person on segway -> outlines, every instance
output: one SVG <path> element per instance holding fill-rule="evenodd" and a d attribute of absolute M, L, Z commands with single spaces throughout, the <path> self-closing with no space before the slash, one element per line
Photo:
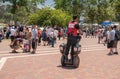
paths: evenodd
<path fill-rule="evenodd" d="M 80 34 L 82 34 L 82 32 L 79 26 L 78 21 L 78 16 L 74 15 L 73 17 L 73 21 L 68 23 L 68 33 L 66 34 L 68 34 L 66 47 L 65 54 L 65 59 L 68 60 L 68 56 L 70 48 L 71 48 L 71 56 L 72 64 L 73 62 L 74 48 L 77 43 L 78 45 L 78 40 L 82 39 L 81 38 Z"/>

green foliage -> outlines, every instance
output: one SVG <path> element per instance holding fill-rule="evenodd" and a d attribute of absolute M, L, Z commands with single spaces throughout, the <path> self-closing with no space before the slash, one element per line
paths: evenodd
<path fill-rule="evenodd" d="M 46 8 L 38 10 L 37 5 L 40 4 L 44 4 L 45 0 L 0 0 L 0 2 L 8 2 L 12 5 L 6 9 L 10 9 L 6 11 L 3 11 L 1 7 L 0 10 L 0 18 L 4 20 L 3 21 L 5 20 L 5 22 L 8 21 L 14 17 L 15 22 L 16 20 L 19 21 L 24 24 L 28 19 L 28 23 L 32 24 L 45 25 L 53 25 L 51 26 L 57 25 L 62 26 L 66 26 L 67 22 L 71 19 L 71 15 L 77 14 L 78 16 L 82 16 L 81 15 L 85 17 L 85 22 L 96 23 L 94 22 L 100 23 L 105 20 L 120 21 L 120 0 L 54 0 L 55 4 L 55 10 L 52 10 L 48 8 Z M 6 17 L 8 18 L 7 20 L 5 19 Z M 29 15 L 29 20 L 28 18 Z M 11 14 L 10 12 L 11 10 Z M 32 19 L 33 18 L 35 19 Z"/>
<path fill-rule="evenodd" d="M 11 6 L 9 5 L 1 5 L 0 8 L 0 17 L 1 19 L 0 20 L 5 23 L 8 23 L 13 17 L 11 13 L 10 14 L 10 10 Z M 5 7 L 6 7 L 6 8 L 5 9 Z"/>
<path fill-rule="evenodd" d="M 31 2 L 35 4 L 36 5 L 42 3 L 42 4 L 46 1 L 44 0 L 28 0 Z"/>
<path fill-rule="evenodd" d="M 117 0 L 115 5 L 116 11 L 116 16 L 118 17 L 116 17 L 119 22 L 120 20 L 120 0 Z"/>
<path fill-rule="evenodd" d="M 84 9 L 83 6 L 82 2 L 83 4 L 82 0 L 54 0 L 56 5 L 55 6 L 56 9 L 61 9 L 70 13 L 71 14 L 75 14 L 80 15 L 81 11 Z"/>
<path fill-rule="evenodd" d="M 29 17 L 30 13 L 26 11 L 28 10 L 24 7 L 20 7 L 19 10 L 18 8 L 16 12 L 17 16 L 17 21 L 21 24 L 26 24 L 27 19 L 28 21 L 28 15 Z"/>
<path fill-rule="evenodd" d="M 28 19 L 29 23 L 30 24 L 34 25 L 37 24 L 38 14 L 34 14 L 36 13 L 32 14 L 29 16 L 29 21 Z"/>
<path fill-rule="evenodd" d="M 66 26 L 69 20 L 70 21 L 71 20 L 71 16 L 67 13 L 66 12 L 59 9 L 58 10 L 54 9 L 55 10 L 47 8 L 42 8 L 44 9 L 40 9 L 37 13 L 32 14 L 29 16 L 29 20 L 28 23 L 31 24 L 36 24 L 42 26 L 52 25 L 53 26 L 57 25 L 58 26 Z"/>
<path fill-rule="evenodd" d="M 70 13 L 71 14 L 75 14 L 79 15 L 83 14 L 83 15 L 85 18 L 86 22 L 94 23 L 95 22 L 100 23 L 105 20 L 112 20 L 117 21 L 118 19 L 117 20 L 116 16 L 120 16 L 120 0 L 54 0 L 55 2 L 55 8 L 57 9 L 61 9 Z M 83 12 L 84 11 L 86 12 Z"/>
<path fill-rule="evenodd" d="M 1 3 L 1 1 L 6 2 L 10 2 L 8 3 L 12 4 L 11 12 L 14 16 L 14 22 L 16 26 L 17 24 L 17 15 L 16 17 L 17 13 L 17 10 L 22 7 L 25 7 L 28 11 L 27 5 L 28 7 L 29 3 L 35 4 L 33 5 L 36 6 L 38 2 L 39 3 L 42 3 L 46 0 L 0 0 Z"/>

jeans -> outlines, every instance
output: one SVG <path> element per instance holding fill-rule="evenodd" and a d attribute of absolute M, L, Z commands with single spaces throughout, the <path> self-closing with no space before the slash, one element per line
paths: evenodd
<path fill-rule="evenodd" d="M 51 41 L 52 47 L 54 47 L 54 38 L 52 38 Z"/>

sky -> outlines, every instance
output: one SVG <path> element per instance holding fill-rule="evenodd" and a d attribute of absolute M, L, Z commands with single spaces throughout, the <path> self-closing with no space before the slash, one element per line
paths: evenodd
<path fill-rule="evenodd" d="M 4 5 L 9 4 L 9 2 L 5 2 L 5 3 L 0 2 L 0 4 Z"/>
<path fill-rule="evenodd" d="M 54 1 L 52 0 L 46 0 L 45 2 L 45 6 L 50 7 L 54 7 Z M 40 5 L 37 6 L 40 8 L 42 8 L 44 6 L 40 4 Z"/>

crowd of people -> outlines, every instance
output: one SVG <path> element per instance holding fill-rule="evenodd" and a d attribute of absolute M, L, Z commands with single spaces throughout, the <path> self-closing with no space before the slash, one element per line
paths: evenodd
<path fill-rule="evenodd" d="M 10 25 L 8 26 L 10 27 L 5 27 L 2 29 L 0 29 L 0 43 L 4 38 L 9 39 L 9 38 L 11 39 L 11 43 L 10 44 L 13 49 L 14 46 L 14 50 L 11 52 L 16 52 L 17 49 L 21 47 L 21 48 L 25 49 L 26 45 L 28 48 L 26 48 L 29 53 L 30 51 L 35 54 L 37 46 L 43 45 L 44 46 L 49 46 L 54 47 L 55 43 L 57 43 L 56 39 L 61 40 L 61 36 L 64 41 L 67 36 L 67 29 L 58 27 L 49 27 L 51 26 L 46 27 L 43 29 L 42 29 L 39 27 L 35 25 L 31 27 L 23 26 L 16 26 L 18 27 Z M 102 44 L 106 46 L 106 44 L 109 49 L 110 47 L 110 53 L 107 54 L 109 55 L 118 54 L 117 47 L 117 46 L 119 39 L 116 38 L 116 34 L 115 33 L 117 30 L 117 26 L 111 26 L 107 27 L 92 27 L 94 28 L 82 27 L 80 28 L 82 32 L 82 37 L 85 38 L 98 38 L 98 44 L 102 43 Z M 17 44 L 19 45 L 16 45 Z"/>
<path fill-rule="evenodd" d="M 118 42 L 120 39 L 120 32 L 117 28 L 117 26 L 113 25 L 115 26 L 109 26 L 109 27 L 105 29 L 100 31 L 98 35 L 98 39 L 99 39 L 98 43 L 100 43 L 100 38 L 102 41 L 102 42 L 104 45 L 107 44 L 107 48 L 111 50 L 109 51 L 108 55 L 114 55 L 114 54 L 118 55 L 118 49 L 117 51 Z"/>
<path fill-rule="evenodd" d="M 120 39 L 120 31 L 118 26 L 114 25 L 110 25 L 106 27 L 92 28 L 93 29 L 84 28 L 83 31 L 83 37 L 87 38 L 91 37 L 92 38 L 96 38 L 97 36 L 98 40 L 98 44 L 103 44 L 105 47 L 107 44 L 107 48 L 110 49 L 110 53 L 109 51 L 108 55 L 114 55 L 114 54 L 118 55 L 118 49 L 117 51 L 118 42 Z"/>
<path fill-rule="evenodd" d="M 64 40 L 66 36 L 66 32 L 65 29 L 61 28 L 51 27 L 49 26 L 43 29 L 42 29 L 39 27 L 35 25 L 31 27 L 23 26 L 17 26 L 17 27 L 9 25 L 11 26 L 7 27 L 6 27 L 2 30 L 0 30 L 0 39 L 2 40 L 4 38 L 9 39 L 10 37 L 11 41 L 10 45 L 14 50 L 11 52 L 16 52 L 16 50 L 20 48 L 20 47 L 24 49 L 25 49 L 25 47 L 28 47 L 28 52 L 30 52 L 32 48 L 32 53 L 35 53 L 37 46 L 43 45 L 44 46 L 49 46 L 54 47 L 55 43 L 57 42 L 56 39 L 58 38 L 60 40 L 62 36 L 63 40 Z M 24 44 L 25 40 L 26 42 L 26 46 Z"/>

